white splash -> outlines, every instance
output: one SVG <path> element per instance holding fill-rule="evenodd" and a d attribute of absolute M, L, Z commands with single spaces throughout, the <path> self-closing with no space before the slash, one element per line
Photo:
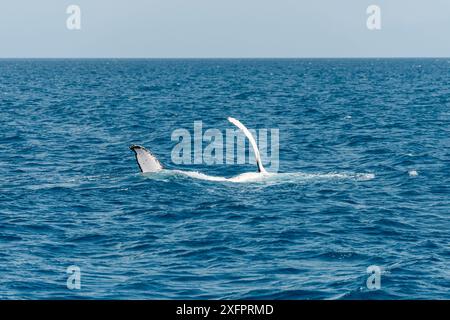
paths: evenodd
<path fill-rule="evenodd" d="M 415 170 L 410 170 L 408 173 L 410 177 L 415 177 L 419 175 L 419 173 Z"/>
<path fill-rule="evenodd" d="M 333 172 L 329 173 L 304 173 L 300 172 L 286 173 L 270 173 L 248 172 L 230 178 L 219 176 L 213 176 L 195 171 L 171 170 L 164 169 L 158 173 L 144 174 L 144 176 L 150 179 L 162 180 L 167 181 L 166 178 L 173 176 L 182 176 L 194 179 L 213 182 L 236 183 L 298 183 L 304 181 L 327 180 L 343 180 L 347 179 L 359 181 L 365 181 L 375 179 L 375 174 L 371 173 L 337 173 Z"/>

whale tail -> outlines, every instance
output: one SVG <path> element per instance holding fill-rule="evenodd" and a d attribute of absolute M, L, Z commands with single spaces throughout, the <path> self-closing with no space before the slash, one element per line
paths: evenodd
<path fill-rule="evenodd" d="M 267 173 L 267 172 L 263 166 L 259 150 L 256 142 L 253 136 L 247 128 L 238 120 L 234 118 L 230 117 L 228 117 L 228 121 L 237 126 L 245 135 L 248 139 L 253 149 L 256 160 L 256 163 L 258 168 L 258 172 L 263 173 Z"/>
<path fill-rule="evenodd" d="M 133 145 L 129 148 L 134 151 L 137 163 L 142 173 L 157 172 L 162 170 L 163 168 L 161 164 L 155 156 L 149 151 L 143 147 L 137 145 Z"/>

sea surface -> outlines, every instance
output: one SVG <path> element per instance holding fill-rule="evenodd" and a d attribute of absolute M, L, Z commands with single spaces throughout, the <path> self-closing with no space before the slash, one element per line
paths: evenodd
<path fill-rule="evenodd" d="M 450 299 L 450 59 L 315 59 L 95 60 L 0 60 L 0 299 L 424 299 Z M 177 174 L 155 176 L 141 175 L 129 145 L 140 144 L 151 150 L 168 170 L 196 171 L 209 175 L 228 177 L 257 170 L 255 164 L 175 164 L 170 154 L 177 143 L 170 138 L 174 130 L 183 128 L 193 133 L 194 121 L 202 121 L 204 129 L 232 130 L 226 117 L 233 116 L 252 129 L 279 128 L 279 171 L 283 179 L 241 183 L 205 180 Z M 67 267 L 79 266 L 81 289 L 69 290 Z M 380 267 L 380 287 L 367 286 L 368 266 Z"/>

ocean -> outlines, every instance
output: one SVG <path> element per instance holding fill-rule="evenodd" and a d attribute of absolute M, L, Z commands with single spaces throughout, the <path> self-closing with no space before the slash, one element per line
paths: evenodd
<path fill-rule="evenodd" d="M 153 59 L 19 60 L 0 60 L 0 299 L 450 299 L 450 59 Z M 147 147 L 166 168 L 226 177 L 257 170 L 254 163 L 175 164 L 171 153 L 177 142 L 170 138 L 175 129 L 193 130 L 195 120 L 203 122 L 203 130 L 234 128 L 226 119 L 232 115 L 251 129 L 279 129 L 279 174 L 285 179 L 240 183 L 204 180 L 176 174 L 153 177 L 141 174 L 129 145 L 138 144 Z M 73 280 L 70 266 L 78 268 L 78 279 Z"/>

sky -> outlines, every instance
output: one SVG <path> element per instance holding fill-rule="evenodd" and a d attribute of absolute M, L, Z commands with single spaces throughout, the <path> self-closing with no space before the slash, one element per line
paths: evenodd
<path fill-rule="evenodd" d="M 450 0 L 444 0 L 273 0 L 45 0 L 0 1 L 0 58 L 86 58 L 105 57 L 130 58 L 209 58 L 285 57 L 450 57 Z M 78 5 L 81 10 L 81 30 L 69 30 L 65 24 L 70 15 L 65 12 L 69 5 Z M 369 16 L 366 12 L 369 5 L 378 5 L 381 10 L 381 30 L 368 30 L 366 23 Z"/>

